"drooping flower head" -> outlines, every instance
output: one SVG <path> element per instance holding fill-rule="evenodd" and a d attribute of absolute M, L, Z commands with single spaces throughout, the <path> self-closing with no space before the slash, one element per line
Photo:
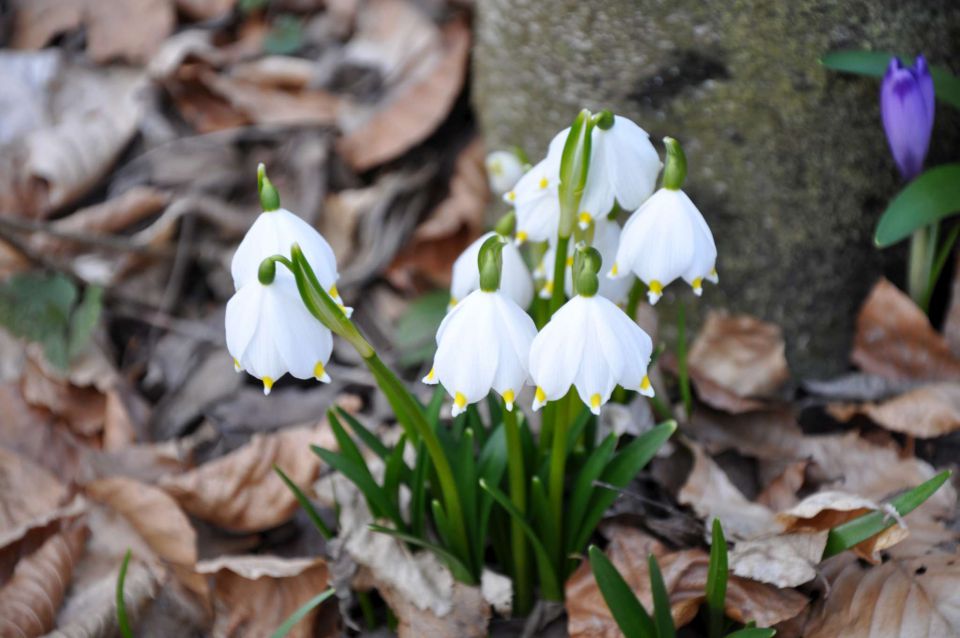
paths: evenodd
<path fill-rule="evenodd" d="M 524 173 L 524 163 L 515 153 L 508 151 L 493 151 L 486 157 L 485 164 L 491 190 L 498 195 L 502 195 L 512 189 L 517 183 Z"/>
<path fill-rule="evenodd" d="M 334 253 L 328 242 L 315 228 L 293 213 L 280 207 L 278 197 L 261 164 L 258 170 L 258 180 L 261 185 L 261 193 L 273 193 L 260 199 L 264 209 L 242 240 L 235 253 L 231 265 L 231 272 L 234 282 L 235 289 L 239 290 L 242 286 L 256 279 L 261 262 L 272 255 L 289 255 L 291 246 L 296 243 L 300 245 L 306 258 L 316 274 L 319 281 L 338 304 L 343 304 L 336 286 L 339 277 Z M 283 269 L 276 275 L 281 278 L 294 278 L 291 273 Z M 343 308 L 349 315 L 352 310 Z"/>
<path fill-rule="evenodd" d="M 686 162 L 681 147 L 671 138 L 664 138 L 668 151 L 668 161 L 662 187 L 631 215 L 624 227 L 615 260 L 608 275 L 613 278 L 622 277 L 631 271 L 648 286 L 648 300 L 654 305 L 661 297 L 664 288 L 678 278 L 684 279 L 698 296 L 702 293 L 703 280 L 718 283 L 716 267 L 717 251 L 712 234 L 702 215 L 687 195 L 680 189 L 686 172 Z"/>
<path fill-rule="evenodd" d="M 533 341 L 530 351 L 530 373 L 536 387 L 533 409 L 537 410 L 547 402 L 561 398 L 574 386 L 582 401 L 597 415 L 617 384 L 652 397 L 653 391 L 646 373 L 653 347 L 651 338 L 615 304 L 597 293 L 599 286 L 598 272 L 601 264 L 599 253 L 595 249 L 587 248 L 577 278 L 577 294 L 559 309 Z"/>
<path fill-rule="evenodd" d="M 917 57 L 914 66 L 905 68 L 898 58 L 892 57 L 882 82 L 880 98 L 882 120 L 892 155 L 904 180 L 911 180 L 921 173 L 928 149 L 934 121 L 935 101 L 934 84 L 925 59 L 922 55 Z"/>
<path fill-rule="evenodd" d="M 604 221 L 594 225 L 591 245 L 598 250 L 604 263 L 613 263 L 620 242 L 621 228 L 615 221 Z M 630 278 L 616 278 L 604 277 L 600 279 L 598 293 L 618 305 L 626 302 L 632 283 Z M 545 253 L 537 270 L 538 275 L 545 281 L 540 291 L 540 297 L 548 298 L 552 295 L 554 283 L 553 278 L 555 248 L 552 244 Z M 566 262 L 565 295 L 573 297 L 573 277 L 574 255 L 578 245 L 571 242 L 568 246 L 568 256 Z"/>
<path fill-rule="evenodd" d="M 454 400 L 452 414 L 456 416 L 465 410 L 468 405 L 481 400 L 493 390 L 502 396 L 508 410 L 512 409 L 514 401 L 529 377 L 527 364 L 530 346 L 536 334 L 536 328 L 531 318 L 509 297 L 498 289 L 502 263 L 501 253 L 505 240 L 496 233 L 485 241 L 479 253 L 480 287 L 454 306 L 441 323 L 436 335 L 437 349 L 433 367 L 423 381 L 429 384 L 441 383 Z"/>

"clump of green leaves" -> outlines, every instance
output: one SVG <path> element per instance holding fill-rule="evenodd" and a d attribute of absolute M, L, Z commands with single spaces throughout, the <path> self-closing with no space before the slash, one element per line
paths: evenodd
<path fill-rule="evenodd" d="M 102 288 L 95 286 L 86 286 L 81 297 L 79 289 L 69 278 L 59 273 L 26 272 L 15 275 L 0 285 L 0 324 L 14 335 L 41 344 L 48 362 L 62 369 L 66 369 L 72 359 L 82 352 L 88 343 L 99 318 L 101 310 Z"/>

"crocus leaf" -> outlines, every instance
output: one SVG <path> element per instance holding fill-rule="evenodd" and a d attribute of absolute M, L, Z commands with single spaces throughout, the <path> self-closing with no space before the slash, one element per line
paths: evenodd
<path fill-rule="evenodd" d="M 888 52 L 853 50 L 843 50 L 829 53 L 823 56 L 819 62 L 831 70 L 875 77 L 881 77 L 885 74 L 891 58 L 895 56 L 906 62 L 914 57 Z M 931 66 L 930 70 L 934 83 L 936 97 L 946 103 L 960 110 L 960 79 L 943 66 Z"/>
<path fill-rule="evenodd" d="M 712 540 L 705 593 L 709 616 L 709 638 L 719 638 L 723 629 L 725 615 L 724 610 L 728 576 L 728 560 L 727 547 L 720 520 L 715 517 L 712 528 Z"/>
<path fill-rule="evenodd" d="M 823 555 L 824 559 L 840 553 L 880 533 L 898 523 L 895 517 L 885 511 L 874 511 L 862 515 L 830 530 L 827 543 Z M 924 502 L 938 490 L 951 475 L 951 471 L 944 471 L 909 491 L 892 499 L 890 503 L 900 516 L 906 515 Z"/>
<path fill-rule="evenodd" d="M 875 242 L 878 247 L 888 247 L 912 235 L 914 231 L 932 224 L 960 211 L 960 162 L 938 166 L 927 170 L 907 185 L 890 203 L 879 221 L 875 236 Z"/>
<path fill-rule="evenodd" d="M 288 634 L 294 626 L 300 622 L 315 608 L 331 597 L 335 591 L 332 587 L 310 599 L 288 617 L 280 627 L 272 634 L 271 638 L 282 638 Z"/>
<path fill-rule="evenodd" d="M 657 638 L 657 633 L 653 621 L 635 595 L 632 589 L 605 554 L 595 546 L 591 546 L 588 551 L 591 569 L 601 593 L 608 608 L 626 638 Z"/>

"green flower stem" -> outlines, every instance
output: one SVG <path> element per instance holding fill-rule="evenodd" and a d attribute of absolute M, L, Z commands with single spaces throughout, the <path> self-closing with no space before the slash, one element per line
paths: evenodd
<path fill-rule="evenodd" d="M 559 236 L 557 242 L 553 272 L 553 288 L 550 300 L 549 316 L 552 316 L 562 306 L 565 301 L 565 275 L 568 247 L 570 239 L 569 236 Z"/>
<path fill-rule="evenodd" d="M 951 230 L 938 249 L 933 264 L 922 301 L 922 308 L 928 308 L 934 289 L 947 260 L 950 256 L 953 248 L 960 234 L 960 225 L 955 225 Z"/>
<path fill-rule="evenodd" d="M 553 556 L 558 573 L 562 573 L 562 567 L 565 563 L 565 557 L 563 553 L 563 514 L 565 471 L 568 450 L 567 441 L 570 422 L 570 403 L 575 391 L 572 387 L 566 395 L 556 402 L 557 407 L 554 422 L 548 480 L 548 496 L 552 523 L 557 541 L 555 548 L 549 548 Z"/>
<path fill-rule="evenodd" d="M 511 502 L 522 515 L 527 513 L 526 492 L 526 475 L 524 464 L 522 442 L 517 419 L 517 407 L 512 410 L 504 409 L 503 415 L 508 458 L 509 490 Z M 511 519 L 511 542 L 513 558 L 514 580 L 514 604 L 513 611 L 515 616 L 525 616 L 532 608 L 532 575 L 526 538 L 521 522 Z"/>
<path fill-rule="evenodd" d="M 678 372 L 681 398 L 684 406 L 686 420 L 690 420 L 692 413 L 692 394 L 689 375 L 687 357 L 686 305 L 681 299 L 678 306 L 677 319 L 678 338 L 677 344 Z"/>
<path fill-rule="evenodd" d="M 934 224 L 918 229 L 911 237 L 908 268 L 908 292 L 911 298 L 926 312 L 925 294 L 930 280 L 936 249 L 938 224 Z"/>
<path fill-rule="evenodd" d="M 468 531 L 452 469 L 437 435 L 427 420 L 422 408 L 395 374 L 381 361 L 372 347 L 320 283 L 298 246 L 294 245 L 291 252 L 297 286 L 305 306 L 318 320 L 353 345 L 375 377 L 379 387 L 383 391 L 408 437 L 412 441 L 422 440 L 436 471 L 443 497 L 445 513 L 450 523 L 453 537 L 451 541 L 456 555 L 469 565 L 472 565 Z"/>

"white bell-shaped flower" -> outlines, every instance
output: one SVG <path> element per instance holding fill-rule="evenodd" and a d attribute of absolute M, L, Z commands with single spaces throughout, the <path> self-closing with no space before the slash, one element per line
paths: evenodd
<path fill-rule="evenodd" d="M 560 399 L 574 386 L 581 400 L 597 415 L 617 385 L 652 396 L 652 388 L 647 373 L 652 351 L 652 339 L 611 301 L 595 292 L 599 285 L 595 269 L 592 274 L 592 287 L 585 290 L 583 274 L 580 279 L 580 293 L 561 307 L 534 339 L 530 352 L 530 373 L 536 387 L 533 409 L 537 410 L 548 401 Z"/>
<path fill-rule="evenodd" d="M 262 380 L 265 395 L 269 393 L 274 383 L 287 372 L 299 379 L 315 378 L 323 382 L 331 381 L 325 369 L 332 351 L 332 332 L 310 314 L 300 298 L 294 279 L 280 276 L 285 269 L 278 269 L 272 283 L 264 284 L 257 277 L 241 286 L 227 303 L 225 321 L 227 347 L 238 371 L 243 370 Z"/>
<path fill-rule="evenodd" d="M 534 292 L 532 277 L 520 252 L 514 244 L 508 243 L 502 249 L 503 268 L 500 291 L 515 302 L 522 308 L 529 308 Z M 490 231 L 471 243 L 467 248 L 454 262 L 452 271 L 451 294 L 450 306 L 452 307 L 471 293 L 480 288 L 480 277 L 478 262 L 480 250 L 485 241 L 497 233 Z"/>
<path fill-rule="evenodd" d="M 599 251 L 604 263 L 612 263 L 616 256 L 621 234 L 621 229 L 615 221 L 602 221 L 596 224 L 591 245 Z M 613 278 L 605 277 L 600 279 L 598 293 L 618 305 L 623 305 L 627 300 L 632 283 L 631 278 Z M 553 273 L 555 254 L 555 247 L 550 245 L 536 271 L 538 275 L 544 282 L 540 290 L 540 297 L 547 298 L 553 295 Z M 569 297 L 573 296 L 572 273 L 576 245 L 572 241 L 568 245 L 568 256 L 566 262 L 565 294 Z"/>
<path fill-rule="evenodd" d="M 650 141 L 648 133 L 631 120 L 605 112 L 592 132 L 589 171 L 581 200 L 578 220 L 581 228 L 585 230 L 591 221 L 602 219 L 612 210 L 615 202 L 624 210 L 635 210 L 653 193 L 662 164 L 656 150 Z M 560 133 L 565 140 L 567 130 Z"/>
<path fill-rule="evenodd" d="M 557 238 L 560 214 L 559 193 L 559 171 L 566 134 L 562 133 L 554 137 L 549 146 L 546 157 L 524 174 L 513 189 L 503 195 L 504 201 L 513 206 L 516 212 L 516 238 L 518 245 L 528 241 L 541 242 Z"/>
<path fill-rule="evenodd" d="M 483 399 L 492 389 L 502 396 L 507 408 L 512 410 L 514 401 L 529 377 L 527 365 L 531 343 L 536 335 L 535 324 L 519 305 L 498 289 L 502 266 L 501 250 L 505 247 L 501 236 L 486 239 L 480 251 L 481 286 L 458 303 L 443 320 L 436 334 L 437 350 L 432 368 L 423 381 L 429 384 L 442 383 L 453 398 L 453 416 L 462 413 L 468 405 Z"/>
<path fill-rule="evenodd" d="M 524 164 L 514 153 L 507 151 L 494 151 L 487 155 L 485 163 L 491 190 L 497 195 L 501 195 L 511 190 L 517 183 L 524 173 Z"/>
<path fill-rule="evenodd" d="M 262 212 L 248 231 L 238 247 L 231 264 L 231 272 L 236 290 L 255 280 L 261 263 L 264 259 L 279 254 L 289 257 L 291 246 L 295 243 L 299 245 L 320 283 L 337 303 L 343 306 L 336 284 L 338 279 L 337 263 L 333 250 L 323 236 L 307 222 L 286 209 L 279 208 Z M 284 269 L 276 274 L 278 278 L 293 278 L 292 274 Z M 349 317 L 353 310 L 343 307 Z"/>
<path fill-rule="evenodd" d="M 678 144 L 670 138 L 666 138 L 668 153 L 668 168 L 665 172 L 664 185 L 630 217 L 624 227 L 616 257 L 608 275 L 613 278 L 622 277 L 631 271 L 648 286 L 648 300 L 654 305 L 662 296 L 664 288 L 679 277 L 689 284 L 697 296 L 701 295 L 703 281 L 719 282 L 716 267 L 717 251 L 713 236 L 703 216 L 690 199 L 680 188 L 685 174 L 685 159 Z M 669 167 L 672 160 L 679 168 L 673 170 Z"/>

